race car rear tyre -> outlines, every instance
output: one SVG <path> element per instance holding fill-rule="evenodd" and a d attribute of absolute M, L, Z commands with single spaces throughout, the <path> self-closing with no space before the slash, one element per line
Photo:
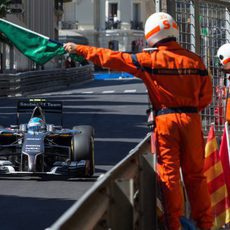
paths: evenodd
<path fill-rule="evenodd" d="M 75 126 L 71 129 L 76 130 L 78 130 L 85 134 L 88 134 L 86 135 L 90 136 L 94 137 L 95 135 L 95 131 L 93 127 L 88 125 L 83 125 L 79 126 Z"/>
<path fill-rule="evenodd" d="M 71 161 L 75 161 L 86 160 L 89 164 L 88 176 L 92 176 L 94 173 L 94 167 L 95 169 L 94 160 L 94 140 L 93 136 L 89 135 L 85 133 L 81 133 L 79 134 L 75 134 L 72 139 L 72 148 Z"/>

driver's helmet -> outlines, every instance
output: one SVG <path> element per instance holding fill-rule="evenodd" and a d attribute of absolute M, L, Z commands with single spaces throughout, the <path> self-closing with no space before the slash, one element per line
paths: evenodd
<path fill-rule="evenodd" d="M 34 118 L 31 118 L 28 124 L 28 129 L 29 131 L 33 131 L 36 132 L 41 131 L 45 129 L 45 123 L 41 118 L 37 117 L 32 117 Z"/>

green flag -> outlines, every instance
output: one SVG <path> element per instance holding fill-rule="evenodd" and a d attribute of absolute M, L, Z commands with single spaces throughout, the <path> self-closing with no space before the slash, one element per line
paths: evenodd
<path fill-rule="evenodd" d="M 18 50 L 30 59 L 39 64 L 42 65 L 44 64 L 54 57 L 58 55 L 62 55 L 66 53 L 66 52 L 63 47 L 63 44 L 53 40 L 48 37 L 22 27 L 12 23 L 3 19 L 0 19 L 0 33 L 4 34 Z M 78 59 L 76 55 L 75 60 L 77 60 Z M 81 57 L 78 58 L 81 60 Z"/>

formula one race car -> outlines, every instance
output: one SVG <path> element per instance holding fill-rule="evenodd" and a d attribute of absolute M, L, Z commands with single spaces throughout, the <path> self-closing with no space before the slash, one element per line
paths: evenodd
<path fill-rule="evenodd" d="M 62 118 L 61 121 L 61 125 L 46 124 L 46 120 L 45 113 L 59 113 L 62 117 L 62 102 L 56 101 L 48 101 L 44 99 L 29 99 L 18 101 L 17 110 L 17 125 L 12 125 L 8 128 L 0 127 L 0 175 L 42 175 L 47 174 L 62 175 L 70 177 L 88 177 L 94 175 L 94 128 L 88 125 L 76 126 L 71 129 L 66 129 L 62 128 Z M 20 124 L 20 115 L 30 112 L 31 115 L 28 123 Z"/>

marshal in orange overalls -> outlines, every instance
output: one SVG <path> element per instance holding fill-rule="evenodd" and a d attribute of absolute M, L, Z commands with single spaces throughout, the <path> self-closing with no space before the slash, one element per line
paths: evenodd
<path fill-rule="evenodd" d="M 76 51 L 78 55 L 82 55 L 88 60 L 93 62 L 97 65 L 109 68 L 114 70 L 128 72 L 143 80 L 147 88 L 152 105 L 156 112 L 156 116 L 155 120 L 156 124 L 155 130 L 157 138 L 158 161 L 160 168 L 159 174 L 163 184 L 164 195 L 166 215 L 169 229 L 174 230 L 180 229 L 180 224 L 179 219 L 183 214 L 183 196 L 180 183 L 180 177 L 179 168 L 181 167 L 186 188 L 191 206 L 192 218 L 197 222 L 197 226 L 202 229 L 210 229 L 212 225 L 213 219 L 211 212 L 211 205 L 205 177 L 203 174 L 204 154 L 204 146 L 201 123 L 199 112 L 207 106 L 212 101 L 212 84 L 205 67 L 200 57 L 193 53 L 184 49 L 175 41 L 171 40 L 160 44 L 153 52 L 142 52 L 135 55 L 126 53 L 118 52 L 103 48 L 99 48 L 81 45 L 77 45 Z"/>

